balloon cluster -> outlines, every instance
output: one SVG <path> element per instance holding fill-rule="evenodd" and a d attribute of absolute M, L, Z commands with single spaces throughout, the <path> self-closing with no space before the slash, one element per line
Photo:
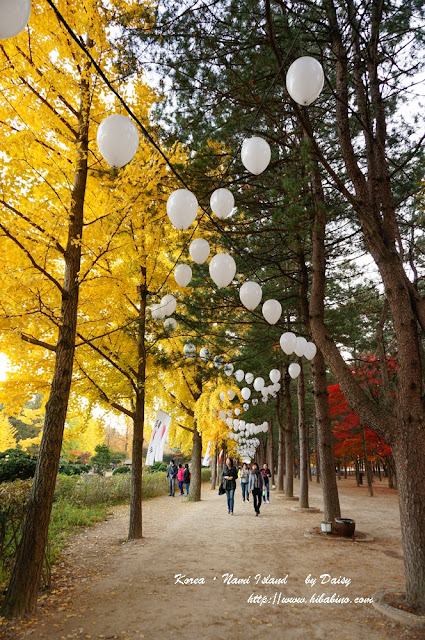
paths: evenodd
<path fill-rule="evenodd" d="M 298 337 L 292 332 L 284 332 L 280 338 L 280 345 L 283 351 L 288 355 L 294 353 L 299 357 L 305 357 L 309 360 L 312 360 L 316 354 L 317 350 L 316 346 L 313 342 L 309 342 L 303 337 Z M 291 363 L 288 368 L 288 372 L 292 379 L 294 379 L 298 377 L 301 371 L 301 366 L 297 363 Z"/>

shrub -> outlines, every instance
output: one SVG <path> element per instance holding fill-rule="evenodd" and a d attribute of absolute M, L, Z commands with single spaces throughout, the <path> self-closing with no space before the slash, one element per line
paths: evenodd
<path fill-rule="evenodd" d="M 123 465 L 125 466 L 121 466 L 114 470 L 112 475 L 114 476 L 118 474 L 123 474 L 131 472 L 130 467 Z"/>
<path fill-rule="evenodd" d="M 5 482 L 12 482 L 18 479 L 25 480 L 34 477 L 36 465 L 36 458 L 19 449 L 8 449 L 0 454 L 0 483 Z"/>
<path fill-rule="evenodd" d="M 206 467 L 201 469 L 201 474 L 202 482 L 209 482 L 211 479 L 211 469 L 210 467 Z"/>
<path fill-rule="evenodd" d="M 164 462 L 155 462 L 150 468 L 150 472 L 166 472 L 167 470 L 167 464 Z"/>

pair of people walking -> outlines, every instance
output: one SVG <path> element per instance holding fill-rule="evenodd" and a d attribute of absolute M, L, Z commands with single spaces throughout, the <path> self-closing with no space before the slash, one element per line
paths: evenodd
<path fill-rule="evenodd" d="M 183 467 L 181 463 L 178 468 L 174 460 L 171 460 L 170 464 L 167 470 L 167 476 L 166 476 L 169 480 L 169 496 L 174 497 L 175 493 L 175 481 L 177 477 L 180 495 L 184 495 L 183 484 L 186 489 L 186 494 L 189 495 L 189 488 L 191 476 L 187 462 Z"/>

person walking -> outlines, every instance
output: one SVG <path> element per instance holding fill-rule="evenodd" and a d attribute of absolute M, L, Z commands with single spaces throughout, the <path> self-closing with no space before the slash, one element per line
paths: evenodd
<path fill-rule="evenodd" d="M 265 502 L 270 503 L 269 497 L 270 495 L 270 487 L 269 487 L 271 476 L 271 472 L 269 468 L 267 463 L 263 463 L 263 468 L 261 472 L 263 476 L 265 485 L 264 490 L 264 494 Z"/>
<path fill-rule="evenodd" d="M 189 495 L 189 488 L 191 476 L 189 469 L 188 463 L 186 463 L 184 469 L 183 482 L 185 486 L 186 490 L 186 494 Z"/>
<path fill-rule="evenodd" d="M 228 514 L 233 515 L 234 503 L 234 496 L 236 488 L 236 480 L 238 476 L 238 471 L 236 467 L 233 463 L 233 459 L 229 456 L 226 460 L 226 464 L 223 470 L 222 479 L 226 493 L 227 497 L 228 510 Z"/>
<path fill-rule="evenodd" d="M 244 463 L 241 470 L 240 471 L 240 475 L 242 494 L 243 502 L 245 502 L 245 497 L 248 502 L 249 500 L 248 484 L 249 482 L 249 471 L 248 467 L 246 463 Z"/>
<path fill-rule="evenodd" d="M 179 464 L 177 476 L 178 484 L 180 491 L 180 495 L 184 495 L 183 486 L 184 469 L 182 465 L 183 464 Z"/>
<path fill-rule="evenodd" d="M 175 489 L 175 480 L 177 476 L 178 472 L 178 468 L 175 464 L 175 460 L 171 460 L 169 466 L 167 470 L 167 476 L 166 476 L 169 480 L 169 489 L 170 491 L 169 496 L 170 496 L 174 497 Z"/>
<path fill-rule="evenodd" d="M 260 509 L 262 502 L 262 492 L 265 486 L 263 473 L 259 469 L 258 464 L 254 462 L 251 466 L 251 473 L 249 477 L 249 483 L 248 490 L 252 493 L 255 513 L 256 517 L 260 515 Z"/>

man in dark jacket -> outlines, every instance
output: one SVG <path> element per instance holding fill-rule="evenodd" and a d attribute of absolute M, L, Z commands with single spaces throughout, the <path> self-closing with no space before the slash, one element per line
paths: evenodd
<path fill-rule="evenodd" d="M 174 497 L 175 491 L 175 480 L 177 476 L 178 472 L 178 468 L 175 464 L 175 460 L 171 460 L 170 464 L 167 471 L 167 476 L 165 477 L 169 478 L 169 487 L 170 491 L 169 496 L 170 496 Z"/>

